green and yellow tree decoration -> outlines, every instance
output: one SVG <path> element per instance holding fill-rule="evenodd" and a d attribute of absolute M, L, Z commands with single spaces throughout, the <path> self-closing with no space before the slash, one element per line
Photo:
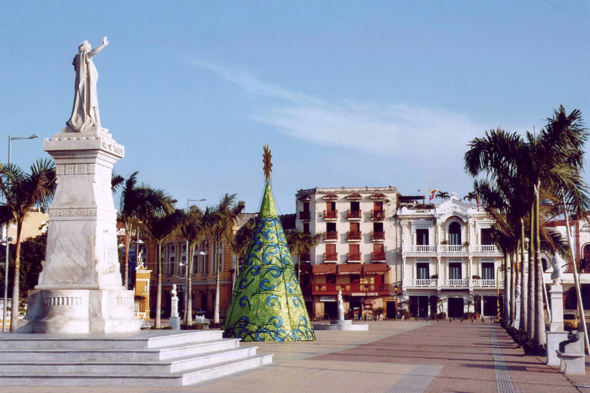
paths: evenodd
<path fill-rule="evenodd" d="M 315 335 L 310 321 L 282 226 L 278 216 L 270 184 L 272 168 L 270 148 L 266 144 L 263 155 L 264 171 L 266 181 L 264 194 L 254 231 L 232 294 L 232 298 L 227 312 L 224 327 L 224 338 L 239 338 L 243 341 L 288 341 L 315 340 Z"/>

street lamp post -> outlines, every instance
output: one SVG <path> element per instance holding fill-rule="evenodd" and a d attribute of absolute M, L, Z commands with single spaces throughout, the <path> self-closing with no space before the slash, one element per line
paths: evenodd
<path fill-rule="evenodd" d="M 184 306 L 185 304 L 185 310 L 188 310 L 187 305 L 188 305 L 189 295 L 188 280 L 189 282 L 189 274 L 193 273 L 189 271 L 190 265 L 189 260 L 190 256 L 189 249 L 189 242 L 187 238 L 186 243 L 186 259 L 185 264 L 186 268 L 185 273 L 185 301 Z M 190 205 L 190 202 L 199 202 L 206 201 L 206 198 L 198 199 L 187 199 L 187 207 L 186 212 L 188 213 Z M 188 323 L 188 317 L 189 316 L 185 315 L 185 323 Z M 202 250 L 198 255 L 205 255 Z"/>
<path fill-rule="evenodd" d="M 5 333 L 5 323 L 7 311 L 7 297 L 9 265 L 9 244 L 12 239 L 8 238 L 9 226 L 8 222 L 5 225 L 5 230 L 6 232 L 4 238 L 6 249 L 5 275 L 4 286 L 4 294 L 3 315 L 3 319 L 2 332 Z M 39 135 L 33 134 L 28 137 L 16 137 L 8 136 L 8 154 L 7 165 L 11 165 L 11 142 L 14 140 L 26 140 L 38 138 Z M 15 306 L 13 303 L 12 307 L 12 311 L 14 312 Z M 18 314 L 18 303 L 16 309 Z"/>

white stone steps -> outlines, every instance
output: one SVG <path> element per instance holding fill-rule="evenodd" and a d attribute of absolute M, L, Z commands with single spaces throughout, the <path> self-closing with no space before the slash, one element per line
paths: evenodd
<path fill-rule="evenodd" d="M 0 375 L 17 373 L 42 374 L 52 373 L 61 374 L 79 373 L 92 374 L 103 374 L 107 375 L 116 374 L 142 373 L 157 374 L 176 373 L 191 369 L 213 365 L 217 363 L 222 363 L 256 355 L 256 347 L 240 348 L 209 353 L 199 356 L 190 356 L 172 360 L 162 361 L 133 362 L 115 361 L 106 362 L 102 361 L 55 361 L 51 362 L 35 360 L 31 361 L 7 362 L 1 359 L 0 364 Z"/>
<path fill-rule="evenodd" d="M 170 374 L 138 373 L 104 375 L 81 373 L 62 374 L 50 373 L 27 374 L 23 373 L 7 375 L 0 374 L 0 386 L 184 386 L 261 366 L 272 362 L 272 355 L 255 355 L 235 361 L 229 361 L 209 366 L 201 367 Z"/>
<path fill-rule="evenodd" d="M 0 350 L 0 361 L 8 361 L 12 362 L 29 360 L 44 361 L 127 361 L 153 361 L 171 359 L 212 352 L 237 348 L 239 347 L 239 339 L 223 339 L 221 340 L 204 342 L 200 343 L 160 348 L 148 349 L 59 349 L 52 348 L 48 349 L 41 348 L 35 349 L 13 350 Z"/>
<path fill-rule="evenodd" d="M 98 335 L 56 335 L 34 334 L 0 334 L 0 350 L 19 349 L 54 348 L 67 349 L 98 349 L 103 348 L 132 349 L 160 348 L 206 341 L 221 340 L 223 332 L 219 330 L 187 331 L 169 333 L 165 331 L 156 331 L 140 334 Z"/>
<path fill-rule="evenodd" d="M 221 330 L 203 331 L 151 331 L 122 335 L 70 335 L 18 334 L 0 335 L 0 386 L 182 386 L 272 363 L 272 355 L 256 355 L 257 347 L 239 348 L 240 339 L 223 339 Z"/>

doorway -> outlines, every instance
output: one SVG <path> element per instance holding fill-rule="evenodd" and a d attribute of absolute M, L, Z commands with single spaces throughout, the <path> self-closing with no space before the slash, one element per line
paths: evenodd
<path fill-rule="evenodd" d="M 388 301 L 386 304 L 386 318 L 389 319 L 395 319 L 396 317 L 396 302 L 392 301 Z"/>
<path fill-rule="evenodd" d="M 448 301 L 448 305 L 449 317 L 456 318 L 460 318 L 463 316 L 464 310 L 464 299 L 462 298 L 449 298 Z"/>

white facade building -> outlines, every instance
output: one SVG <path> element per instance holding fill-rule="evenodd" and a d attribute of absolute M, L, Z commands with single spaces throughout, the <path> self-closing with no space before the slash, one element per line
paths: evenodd
<path fill-rule="evenodd" d="M 402 304 L 413 316 L 432 317 L 442 312 L 451 317 L 459 317 L 468 312 L 475 312 L 485 316 L 495 316 L 497 311 L 497 289 L 503 292 L 504 282 L 502 273 L 503 254 L 493 243 L 491 236 L 492 221 L 482 208 L 460 201 L 453 192 L 450 199 L 436 206 L 400 207 L 397 218 L 402 246 L 402 267 L 401 280 L 398 284 L 402 289 Z"/>

